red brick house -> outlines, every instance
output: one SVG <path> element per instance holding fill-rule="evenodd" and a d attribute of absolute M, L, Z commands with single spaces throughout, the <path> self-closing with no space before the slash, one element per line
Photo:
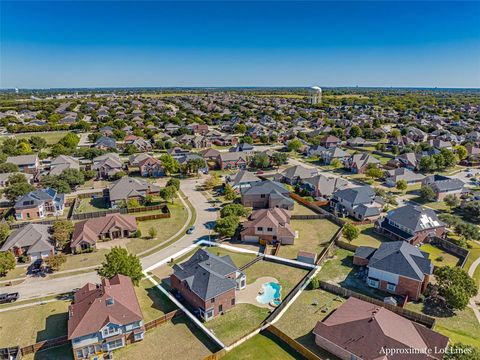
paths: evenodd
<path fill-rule="evenodd" d="M 401 360 L 410 359 L 425 360 L 442 359 L 444 351 L 449 342 L 449 338 L 421 325 L 407 319 L 381 306 L 350 297 L 347 301 L 318 323 L 313 330 L 316 345 L 343 360 L 361 359 L 366 360 Z M 387 354 L 384 349 L 395 349 L 399 352 L 392 354 Z M 424 352 L 411 354 L 412 350 Z"/>
<path fill-rule="evenodd" d="M 240 152 L 221 152 L 217 158 L 218 165 L 221 170 L 230 169 L 245 169 L 248 164 L 248 157 L 246 153 Z"/>
<path fill-rule="evenodd" d="M 173 265 L 173 273 L 170 277 L 171 287 L 181 295 L 189 305 L 199 312 L 200 316 L 206 321 L 233 308 L 236 303 L 236 292 L 246 287 L 246 277 L 244 273 L 240 271 L 229 256 L 217 256 L 203 249 L 199 249 L 190 259 L 180 264 Z"/>
<path fill-rule="evenodd" d="M 282 244 L 294 244 L 295 232 L 290 225 L 290 211 L 282 208 L 272 208 L 270 209 L 262 209 L 251 212 L 253 213 L 249 216 L 249 220 L 243 223 L 243 229 L 240 234 L 242 241 L 249 242 L 259 242 L 262 244 L 270 244 L 278 242 Z"/>
<path fill-rule="evenodd" d="M 319 141 L 319 145 L 320 145 L 326 148 L 332 148 L 337 146 L 341 141 L 340 139 L 335 136 L 331 135 L 329 135 L 322 137 Z"/>
<path fill-rule="evenodd" d="M 368 269 L 368 275 L 366 281 L 369 286 L 390 293 L 398 295 L 406 296 L 410 299 L 417 300 L 427 287 L 434 268 L 432 263 L 429 258 L 429 254 L 420 250 L 416 247 L 404 241 L 397 241 L 395 242 L 385 242 L 377 249 L 371 247 L 363 246 L 358 247 L 354 255 L 353 264 L 360 266 L 366 266 Z"/>
<path fill-rule="evenodd" d="M 123 275 L 117 275 L 110 279 L 103 279 L 100 285 L 88 283 L 74 294 L 73 303 L 69 306 L 68 329 L 68 338 L 71 342 L 74 359 L 103 359 L 104 355 L 127 344 L 142 340 L 145 332 L 142 312 L 131 279 Z"/>

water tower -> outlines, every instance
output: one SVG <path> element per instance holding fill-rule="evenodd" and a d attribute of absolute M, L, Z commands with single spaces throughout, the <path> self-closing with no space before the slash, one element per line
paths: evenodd
<path fill-rule="evenodd" d="M 322 99 L 322 90 L 321 88 L 317 86 L 314 86 L 309 89 L 309 95 L 308 99 L 310 104 L 315 105 L 320 104 Z"/>

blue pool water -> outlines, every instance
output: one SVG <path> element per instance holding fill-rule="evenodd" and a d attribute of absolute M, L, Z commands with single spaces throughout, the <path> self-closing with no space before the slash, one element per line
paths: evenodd
<path fill-rule="evenodd" d="M 277 283 L 273 282 L 269 282 L 262 285 L 263 290 L 263 294 L 257 296 L 256 299 L 260 304 L 268 304 L 273 301 L 274 301 L 276 305 L 279 305 L 281 301 L 280 302 L 281 292 L 281 285 Z"/>

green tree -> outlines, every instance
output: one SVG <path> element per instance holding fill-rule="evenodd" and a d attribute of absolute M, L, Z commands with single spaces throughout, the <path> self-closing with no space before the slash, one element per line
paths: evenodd
<path fill-rule="evenodd" d="M 0 252 L 0 276 L 5 276 L 8 272 L 9 271 L 14 269 L 16 265 L 16 261 L 15 257 L 12 252 L 8 251 L 6 252 Z"/>
<path fill-rule="evenodd" d="M 221 183 L 221 181 L 219 177 L 216 173 L 214 173 L 205 181 L 204 185 L 205 189 L 210 190 L 220 185 Z"/>
<path fill-rule="evenodd" d="M 276 152 L 272 154 L 272 164 L 275 166 L 279 167 L 279 166 L 287 163 L 288 159 L 288 154 L 283 152 Z"/>
<path fill-rule="evenodd" d="M 455 343 L 452 345 L 450 345 L 448 351 L 446 351 L 444 357 L 443 355 L 443 360 L 476 360 L 480 359 L 480 350 L 472 346 L 459 343 Z"/>
<path fill-rule="evenodd" d="M 127 200 L 127 208 L 131 209 L 132 208 L 139 208 L 141 206 L 139 202 L 136 198 L 131 198 Z"/>
<path fill-rule="evenodd" d="M 441 296 L 443 296 L 447 304 L 454 309 L 463 310 L 468 304 L 470 298 L 477 294 L 478 290 L 478 287 L 473 279 L 462 269 L 458 267 L 442 266 L 444 267 L 437 268 L 435 272 L 435 277 L 437 281 L 438 291 Z"/>
<path fill-rule="evenodd" d="M 245 125 L 246 124 L 238 124 L 235 126 L 235 130 L 237 133 L 244 134 L 247 130 L 247 129 Z"/>
<path fill-rule="evenodd" d="M 166 186 L 160 190 L 160 197 L 166 201 L 171 201 L 172 204 L 173 202 L 173 201 L 176 196 L 177 191 L 175 187 L 173 186 Z"/>
<path fill-rule="evenodd" d="M 336 159 L 333 159 L 330 163 L 331 166 L 335 169 L 337 169 L 343 166 L 341 161 L 339 159 L 335 158 Z"/>
<path fill-rule="evenodd" d="M 45 257 L 45 262 L 48 268 L 49 268 L 53 271 L 58 271 L 61 267 L 66 261 L 67 259 L 65 255 L 61 253 L 55 255 L 51 255 L 46 258 Z"/>
<path fill-rule="evenodd" d="M 224 195 L 227 200 L 232 201 L 236 199 L 237 198 L 237 194 L 229 184 L 226 184 L 224 190 Z"/>
<path fill-rule="evenodd" d="M 144 275 L 143 275 L 141 263 L 139 257 L 133 254 L 128 253 L 127 249 L 119 247 L 113 247 L 108 254 L 105 255 L 106 261 L 103 262 L 100 269 L 98 270 L 98 274 L 103 277 L 109 279 L 119 274 L 121 274 L 130 277 L 134 285 L 137 286 Z"/>
<path fill-rule="evenodd" d="M 230 216 L 245 217 L 248 215 L 248 212 L 242 204 L 228 204 L 221 209 L 220 214 L 222 218 Z"/>
<path fill-rule="evenodd" d="M 39 136 L 32 136 L 29 140 L 30 143 L 32 147 L 39 151 L 47 147 L 47 141 L 43 138 Z"/>
<path fill-rule="evenodd" d="M 446 205 L 450 207 L 450 209 L 451 209 L 460 205 L 460 199 L 456 196 L 452 194 L 448 194 L 450 195 L 445 196 L 444 201 L 446 204 Z"/>
<path fill-rule="evenodd" d="M 167 181 L 166 186 L 171 186 L 175 187 L 177 191 L 180 190 L 180 180 L 175 178 L 171 178 Z"/>
<path fill-rule="evenodd" d="M 69 242 L 74 229 L 73 223 L 68 220 L 61 220 L 53 223 L 52 228 L 52 236 L 55 243 L 58 248 L 64 248 Z"/>
<path fill-rule="evenodd" d="M 0 247 L 1 247 L 8 237 L 10 233 L 10 229 L 9 225 L 5 222 L 1 222 L 0 225 Z"/>
<path fill-rule="evenodd" d="M 217 220 L 214 229 L 219 235 L 226 237 L 231 237 L 234 235 L 237 228 L 238 227 L 239 219 L 237 216 L 228 216 Z"/>
<path fill-rule="evenodd" d="M 252 137 L 250 136 L 245 136 L 242 138 L 242 142 L 244 143 L 253 144 L 254 141 Z"/>
<path fill-rule="evenodd" d="M 171 174 L 178 173 L 179 169 L 179 165 L 178 161 L 168 154 L 163 154 L 160 158 L 160 160 L 164 169 L 166 173 L 167 174 Z"/>
<path fill-rule="evenodd" d="M 12 163 L 4 163 L 0 164 L 0 173 L 7 173 L 18 172 L 19 170 L 17 165 Z"/>
<path fill-rule="evenodd" d="M 152 227 L 150 227 L 148 231 L 149 236 L 151 239 L 156 238 L 156 237 L 158 233 L 156 228 Z"/>
<path fill-rule="evenodd" d="M 58 176 L 46 175 L 41 178 L 40 183 L 43 187 L 47 188 L 48 187 L 55 189 L 57 192 L 61 193 L 68 194 L 72 192 L 72 190 L 68 182 L 62 179 Z"/>
<path fill-rule="evenodd" d="M 368 168 L 365 172 L 366 175 L 371 178 L 376 179 L 382 178 L 384 175 L 382 170 L 375 166 L 371 166 L 373 167 Z"/>
<path fill-rule="evenodd" d="M 468 156 L 468 152 L 465 146 L 460 145 L 456 145 L 454 149 L 459 159 L 462 160 L 466 159 Z"/>
<path fill-rule="evenodd" d="M 294 151 L 298 151 L 302 148 L 303 144 L 299 139 L 293 139 L 289 141 L 287 147 L 290 152 Z"/>
<path fill-rule="evenodd" d="M 3 191 L 4 194 L 7 199 L 11 201 L 14 201 L 19 197 L 29 193 L 35 190 L 35 188 L 30 184 L 26 182 L 20 182 L 22 183 L 17 183 L 9 184 Z"/>
<path fill-rule="evenodd" d="M 268 168 L 270 165 L 270 161 L 268 155 L 265 153 L 259 152 L 261 153 L 256 153 L 252 158 L 252 166 L 256 168 L 263 169 Z"/>
<path fill-rule="evenodd" d="M 456 154 L 451 150 L 444 148 L 443 148 L 439 151 L 441 151 L 441 154 L 444 160 L 444 166 L 447 167 L 452 167 L 458 164 L 459 160 Z"/>
<path fill-rule="evenodd" d="M 401 191 L 405 191 L 407 189 L 408 185 L 406 180 L 402 179 L 401 179 L 396 182 L 396 189 L 397 189 Z"/>
<path fill-rule="evenodd" d="M 431 202 L 435 200 L 436 198 L 436 194 L 432 187 L 427 185 L 423 186 L 422 186 L 420 190 L 420 198 L 425 202 Z"/>
<path fill-rule="evenodd" d="M 350 128 L 349 136 L 352 137 L 361 137 L 363 133 L 361 128 L 357 125 L 355 125 Z"/>
<path fill-rule="evenodd" d="M 437 169 L 437 166 L 434 158 L 429 156 L 425 156 L 423 157 L 422 157 L 419 164 L 419 168 L 424 171 L 429 172 L 433 171 Z"/>
<path fill-rule="evenodd" d="M 69 132 L 59 141 L 59 145 L 60 144 L 67 148 L 71 149 L 75 149 L 77 146 L 80 140 L 80 139 L 76 134 Z"/>
<path fill-rule="evenodd" d="M 360 233 L 359 229 L 357 227 L 350 223 L 346 223 L 343 228 L 342 231 L 342 235 L 350 242 L 357 238 L 359 238 L 358 237 Z"/>

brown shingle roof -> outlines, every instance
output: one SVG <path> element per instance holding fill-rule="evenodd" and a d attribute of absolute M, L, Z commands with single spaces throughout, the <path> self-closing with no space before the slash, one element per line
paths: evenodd
<path fill-rule="evenodd" d="M 313 333 L 331 342 L 365 360 L 382 358 L 382 348 L 408 349 L 441 349 L 447 346 L 449 338 L 409 320 L 383 307 L 350 297 L 344 304 L 315 326 Z M 389 359 L 422 359 L 433 358 L 423 354 L 395 354 L 384 358 Z M 441 358 L 441 354 L 436 353 L 436 358 Z"/>
<path fill-rule="evenodd" d="M 125 325 L 142 320 L 143 316 L 138 302 L 132 282 L 129 277 L 122 275 L 117 275 L 111 279 L 103 279 L 102 284 L 97 287 L 94 284 L 88 283 L 74 295 L 74 302 L 69 308 L 68 333 L 68 340 L 97 332 L 109 323 L 114 323 L 120 325 Z M 113 304 L 107 305 L 106 299 L 114 299 Z"/>

